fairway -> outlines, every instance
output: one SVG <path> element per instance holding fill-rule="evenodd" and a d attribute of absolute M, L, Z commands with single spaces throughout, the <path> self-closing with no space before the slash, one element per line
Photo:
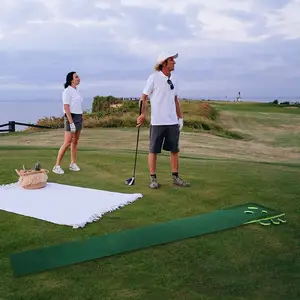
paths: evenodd
<path fill-rule="evenodd" d="M 135 203 L 103 216 L 99 221 L 89 224 L 83 229 L 77 230 L 6 212 L 0 210 L 0 299 L 10 300 L 29 299 L 49 300 L 140 299 L 210 300 L 215 299 L 290 299 L 299 299 L 300 244 L 299 240 L 300 216 L 299 196 L 300 192 L 299 180 L 300 176 L 299 131 L 300 115 L 283 113 L 280 122 L 272 121 L 278 117 L 276 112 L 268 112 L 267 121 L 252 109 L 245 111 L 227 109 L 221 113 L 222 122 L 229 128 L 237 129 L 251 138 L 242 141 L 219 137 L 208 133 L 184 131 L 182 135 L 182 150 L 180 164 L 180 174 L 193 185 L 184 189 L 172 186 L 168 154 L 164 153 L 158 159 L 157 175 L 163 188 L 156 190 L 148 189 L 147 142 L 147 129 L 142 129 L 141 146 L 137 162 L 136 185 L 129 187 L 124 184 L 125 179 L 132 176 L 136 129 L 84 129 L 78 155 L 78 164 L 83 171 L 76 173 L 66 172 L 63 177 L 49 172 L 49 181 L 59 183 L 118 192 L 142 193 L 144 197 Z M 34 275 L 17 278 L 13 277 L 9 259 L 12 253 L 79 240 L 89 237 L 102 235 L 211 212 L 218 209 L 240 204 L 254 202 L 285 212 L 287 223 L 276 226 L 262 226 L 258 224 L 251 224 L 186 240 L 65 267 Z M 23 166 L 30 167 L 39 160 L 44 168 L 51 170 L 55 161 L 62 134 L 61 130 L 14 134 L 0 137 L 0 185 L 17 181 L 15 169 Z M 62 166 L 67 169 L 69 153 L 67 153 Z M 296 138 L 289 138 L 293 127 Z M 116 139 L 121 143 L 114 149 Z"/>

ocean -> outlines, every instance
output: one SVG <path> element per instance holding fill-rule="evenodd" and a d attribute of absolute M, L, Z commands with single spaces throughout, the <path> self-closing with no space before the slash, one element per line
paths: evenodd
<path fill-rule="evenodd" d="M 53 116 L 57 117 L 63 115 L 62 108 L 62 104 L 61 100 L 56 100 L 28 101 L 0 101 L 0 125 L 3 124 L 8 123 L 8 121 L 14 121 L 24 123 L 36 123 L 38 119 L 45 117 L 49 117 Z M 275 99 L 274 97 L 266 98 L 258 98 L 254 98 L 242 99 L 243 101 L 262 102 L 271 102 Z M 279 102 L 286 101 L 300 101 L 300 97 L 284 97 L 278 98 Z M 83 106 L 84 110 L 91 110 L 92 106 L 92 100 L 87 101 L 85 100 Z M 26 128 L 23 126 L 19 126 L 15 126 L 17 131 L 23 130 Z M 216 97 L 211 97 L 211 99 L 222 100 L 225 98 Z"/>
<path fill-rule="evenodd" d="M 10 121 L 14 121 L 24 123 L 31 123 L 35 124 L 40 118 L 53 116 L 58 117 L 63 115 L 63 106 L 61 101 L 48 101 L 42 100 L 44 101 L 0 101 L 0 125 L 8 123 Z M 92 102 L 85 101 L 83 105 L 84 110 L 89 110 L 92 106 Z M 26 127 L 24 126 L 16 125 L 16 131 L 24 130 Z M 0 128 L 1 129 L 5 128 Z"/>

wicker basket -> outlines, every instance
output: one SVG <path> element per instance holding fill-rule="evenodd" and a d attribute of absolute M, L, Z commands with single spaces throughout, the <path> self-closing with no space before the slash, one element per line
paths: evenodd
<path fill-rule="evenodd" d="M 39 170 L 15 170 L 16 172 L 19 176 L 19 181 L 20 186 L 26 189 L 39 189 L 45 187 L 47 184 L 48 177 L 47 173 L 49 173 L 49 171 L 45 169 L 41 169 Z"/>

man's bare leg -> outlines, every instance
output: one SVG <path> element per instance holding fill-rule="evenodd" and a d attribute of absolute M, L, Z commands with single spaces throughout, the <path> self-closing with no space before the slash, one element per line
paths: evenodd
<path fill-rule="evenodd" d="M 151 175 L 152 175 L 156 174 L 156 170 L 157 154 L 155 153 L 149 153 L 148 159 L 148 163 L 150 174 Z"/>
<path fill-rule="evenodd" d="M 150 182 L 149 187 L 153 189 L 157 189 L 159 186 L 156 175 L 156 170 L 157 154 L 155 153 L 149 153 L 148 158 L 148 163 L 150 175 Z"/>
<path fill-rule="evenodd" d="M 178 173 L 179 161 L 179 153 L 177 152 L 171 152 L 170 159 L 172 173 Z"/>
<path fill-rule="evenodd" d="M 177 152 L 171 152 L 170 160 L 172 172 L 173 181 L 173 185 L 174 184 L 178 186 L 185 187 L 191 186 L 189 185 L 191 184 L 185 181 L 181 178 L 180 178 L 178 173 L 179 165 L 179 153 Z"/>

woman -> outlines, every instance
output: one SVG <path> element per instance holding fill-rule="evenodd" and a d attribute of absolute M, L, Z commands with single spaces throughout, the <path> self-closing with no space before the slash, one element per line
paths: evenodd
<path fill-rule="evenodd" d="M 64 85 L 65 88 L 62 94 L 62 98 L 64 115 L 64 125 L 65 131 L 64 138 L 64 142 L 60 149 L 58 153 L 56 164 L 53 168 L 52 171 L 57 174 L 64 174 L 64 170 L 60 167 L 61 160 L 62 160 L 67 149 L 71 146 L 71 163 L 68 168 L 73 171 L 80 171 L 80 168 L 77 166 L 76 161 L 77 148 L 80 135 L 82 129 L 83 121 L 83 112 L 82 105 L 83 99 L 79 93 L 77 87 L 80 82 L 80 78 L 76 72 L 69 72 L 66 77 L 66 82 Z"/>

